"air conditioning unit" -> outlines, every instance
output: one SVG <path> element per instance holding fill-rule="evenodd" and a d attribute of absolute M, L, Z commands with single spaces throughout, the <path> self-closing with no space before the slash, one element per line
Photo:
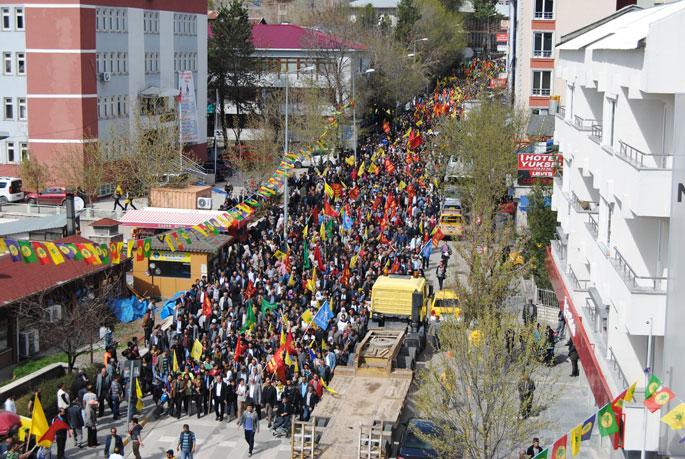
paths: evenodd
<path fill-rule="evenodd" d="M 104 72 L 100 74 L 101 80 L 104 82 L 109 82 L 111 79 L 111 73 L 109 72 Z"/>
<path fill-rule="evenodd" d="M 58 304 L 56 305 L 52 305 L 47 307 L 46 310 L 46 314 L 49 322 L 52 323 L 59 321 L 62 319 L 62 306 Z"/>
<path fill-rule="evenodd" d="M 212 208 L 212 201 L 211 197 L 198 197 L 197 200 L 197 207 L 198 209 L 202 209 L 211 210 Z"/>
<path fill-rule="evenodd" d="M 37 330 L 33 329 L 30 329 L 19 333 L 19 353 L 20 357 L 30 357 L 37 354 L 39 351 L 39 335 Z"/>

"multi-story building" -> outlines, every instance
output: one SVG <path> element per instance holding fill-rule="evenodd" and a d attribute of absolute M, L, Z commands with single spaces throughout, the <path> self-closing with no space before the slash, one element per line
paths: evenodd
<path fill-rule="evenodd" d="M 685 188 L 685 143 L 677 128 L 685 121 L 685 84 L 679 44 L 684 40 L 685 1 L 644 9 L 632 5 L 560 41 L 556 72 L 564 80 L 566 105 L 557 113 L 555 137 L 563 157 L 563 174 L 554 179 L 552 206 L 558 213 L 558 239 L 552 242 L 549 271 L 597 404 L 604 404 L 633 382 L 638 382 L 638 393 L 644 386 L 647 367 L 682 398 L 685 391 L 685 368 L 681 360 L 685 351 L 683 295 L 685 246 L 680 243 L 685 227 L 682 199 Z M 646 450 L 663 456 L 682 457 L 685 447 L 659 419 L 659 413 L 648 414 L 640 403 L 626 405 L 625 450 L 634 452 L 643 448 L 643 419 L 646 412 Z"/>
<path fill-rule="evenodd" d="M 145 0 L 105 0 L 60 2 L 27 0 L 22 1 L 0 0 L 0 52 L 2 56 L 2 71 L 0 75 L 0 99 L 2 103 L 0 130 L 10 135 L 0 142 L 0 175 L 15 175 L 20 161 L 28 155 L 39 161 L 49 162 L 61 148 L 72 148 L 105 137 L 116 130 L 135 129 L 141 125 L 138 114 L 148 105 L 153 96 L 173 115 L 165 117 L 165 122 L 177 122 L 174 96 L 179 92 L 179 71 L 193 71 L 197 116 L 197 136 L 186 146 L 201 158 L 206 157 L 206 129 L 207 27 L 206 2 L 198 0 L 179 1 Z M 147 110 L 146 116 L 160 116 Z M 148 119 L 152 123 L 160 120 Z"/>
<path fill-rule="evenodd" d="M 510 39 L 512 46 L 510 57 L 512 77 L 511 88 L 514 95 L 515 105 L 520 108 L 529 109 L 535 114 L 547 114 L 551 95 L 558 95 L 557 88 L 562 88 L 561 81 L 554 75 L 555 59 L 559 56 L 554 47 L 563 35 L 567 34 L 599 19 L 607 16 L 616 10 L 617 0 L 516 0 L 511 2 L 512 8 L 510 15 L 511 26 Z"/>

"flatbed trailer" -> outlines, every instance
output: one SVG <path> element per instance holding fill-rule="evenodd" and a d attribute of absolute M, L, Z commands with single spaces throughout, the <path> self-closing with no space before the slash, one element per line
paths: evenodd
<path fill-rule="evenodd" d="M 298 448 L 298 444 L 304 444 L 303 438 L 298 438 L 294 427 L 292 457 L 343 459 L 348 458 L 386 458 L 393 431 L 398 425 L 413 378 L 412 368 L 396 368 L 397 357 L 402 357 L 406 334 L 405 330 L 372 329 L 358 345 L 350 366 L 336 367 L 334 376 L 328 385 L 336 394 L 325 393 L 315 408 L 309 429 L 308 440 L 315 439 L 307 448 Z"/>

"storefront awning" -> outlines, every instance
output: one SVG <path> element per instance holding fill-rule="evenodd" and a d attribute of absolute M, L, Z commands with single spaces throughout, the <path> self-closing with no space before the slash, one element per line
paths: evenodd
<path fill-rule="evenodd" d="M 223 214 L 223 211 L 196 210 L 188 209 L 160 208 L 147 207 L 149 208 L 128 211 L 119 219 L 120 225 L 140 228 L 157 229 L 187 228 L 199 224 Z"/>

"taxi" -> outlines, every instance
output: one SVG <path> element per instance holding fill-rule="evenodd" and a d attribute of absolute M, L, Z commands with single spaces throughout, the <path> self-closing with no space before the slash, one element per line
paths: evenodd
<path fill-rule="evenodd" d="M 439 227 L 444 236 L 449 239 L 460 238 L 463 236 L 464 228 L 464 218 L 460 210 L 446 209 L 441 212 L 439 223 Z"/>
<path fill-rule="evenodd" d="M 458 306 L 458 297 L 456 291 L 451 289 L 444 289 L 439 291 L 435 294 L 431 303 L 430 314 L 437 319 L 447 317 L 453 314 L 455 318 L 459 318 L 461 314 L 461 310 Z"/>

